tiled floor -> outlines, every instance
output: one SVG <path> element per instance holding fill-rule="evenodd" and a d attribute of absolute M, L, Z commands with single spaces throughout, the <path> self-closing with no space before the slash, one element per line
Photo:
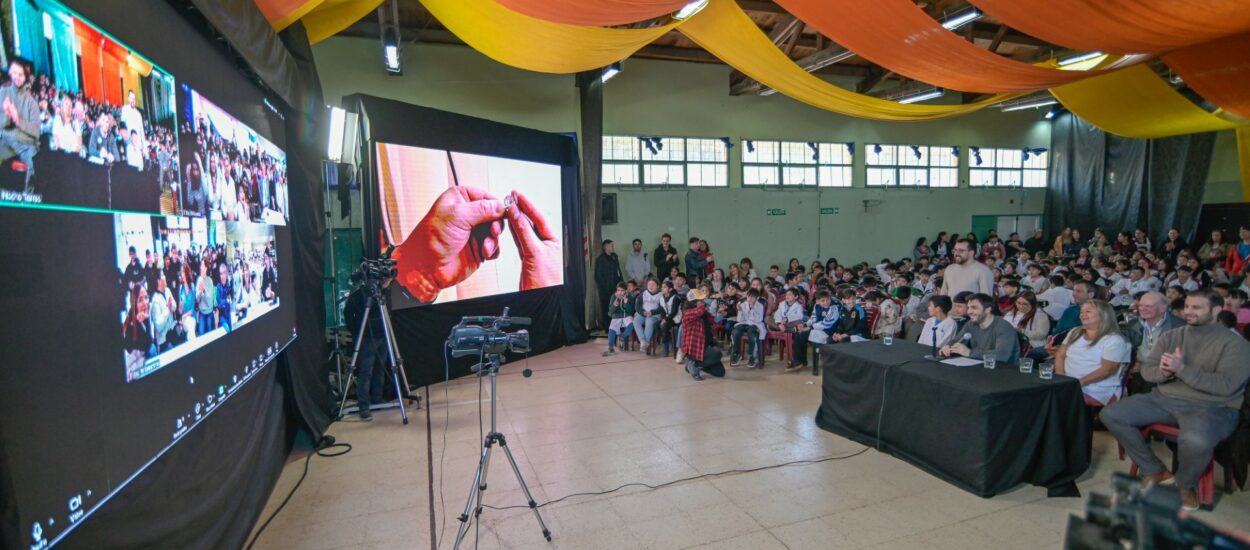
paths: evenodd
<path fill-rule="evenodd" d="M 653 490 L 633 486 L 608 495 L 572 498 L 540 508 L 555 541 L 546 543 L 529 509 L 486 510 L 466 541 L 480 548 L 583 548 L 596 550 L 648 548 L 787 549 L 870 548 L 1059 548 L 1069 514 L 1083 510 L 1082 499 L 1047 499 L 1043 488 L 1023 487 L 988 500 L 971 495 L 892 457 L 869 450 L 852 458 L 700 479 Z M 632 482 L 657 484 L 701 474 L 760 467 L 796 460 L 851 455 L 864 447 L 815 427 L 813 417 L 819 402 L 819 384 L 810 374 L 782 374 L 775 360 L 762 372 L 734 368 L 726 378 L 695 382 L 670 359 L 650 358 L 636 352 L 604 359 L 601 344 L 584 344 L 529 359 L 533 378 L 520 377 L 521 365 L 507 365 L 499 378 L 499 428 L 505 435 L 535 499 L 540 503 L 577 492 L 598 492 Z M 477 378 L 468 378 L 430 387 L 431 408 L 411 412 L 412 425 L 402 426 L 397 410 L 379 412 L 372 423 L 345 421 L 331 425 L 330 433 L 355 449 L 339 459 L 314 457 L 304 484 L 262 536 L 256 548 L 329 549 L 429 548 L 432 528 L 444 548 L 451 548 L 480 450 Z M 1128 468 L 1114 456 L 1115 441 L 1101 431 L 1095 435 L 1095 467 L 1079 482 L 1083 493 L 1108 488 L 1110 473 Z M 494 453 L 485 503 L 495 506 L 524 505 L 524 498 L 501 452 Z M 1250 526 L 1250 492 L 1221 497 L 1214 512 L 1200 512 L 1199 517 L 1220 527 Z M 303 460 L 288 463 L 262 518 L 284 498 L 302 471 Z"/>

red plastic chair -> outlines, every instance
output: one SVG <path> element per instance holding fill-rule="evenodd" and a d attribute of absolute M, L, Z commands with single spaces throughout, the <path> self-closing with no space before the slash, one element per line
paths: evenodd
<path fill-rule="evenodd" d="M 1200 505 L 1210 508 L 1215 504 L 1214 470 L 1215 462 L 1213 458 L 1205 468 L 1198 482 L 1197 491 Z M 1152 436 L 1179 441 L 1180 431 L 1179 427 L 1160 423 L 1155 423 L 1141 429 L 1142 436 L 1148 439 Z M 1137 476 L 1138 465 L 1133 463 L 1130 468 L 1130 475 Z"/>
<path fill-rule="evenodd" d="M 786 360 L 788 366 L 793 366 L 793 333 L 780 331 L 769 331 L 766 336 L 765 343 L 770 349 L 772 343 L 776 342 L 782 346 L 779 349 L 779 360 Z"/>

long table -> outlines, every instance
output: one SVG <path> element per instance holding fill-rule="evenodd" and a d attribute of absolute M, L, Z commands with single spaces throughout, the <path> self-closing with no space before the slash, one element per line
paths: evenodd
<path fill-rule="evenodd" d="M 898 341 L 887 347 L 879 341 L 825 345 L 819 349 L 823 369 L 822 402 L 815 421 L 821 428 L 896 456 L 956 486 L 983 497 L 990 497 L 1025 483 L 1047 487 L 1049 496 L 1079 496 L 1075 481 L 1090 465 L 1091 427 L 1078 380 L 1056 374 L 1052 380 L 1041 380 L 1037 372 L 1022 374 L 1014 364 L 999 364 L 996 369 L 952 366 L 924 359 L 930 348 L 912 342 Z"/>

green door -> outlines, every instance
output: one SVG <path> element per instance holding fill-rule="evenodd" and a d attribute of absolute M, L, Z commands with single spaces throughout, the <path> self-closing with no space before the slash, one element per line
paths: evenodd
<path fill-rule="evenodd" d="M 995 215 L 973 215 L 971 222 L 971 230 L 977 237 L 979 242 L 984 242 L 987 240 L 989 231 L 997 229 L 999 216 Z"/>

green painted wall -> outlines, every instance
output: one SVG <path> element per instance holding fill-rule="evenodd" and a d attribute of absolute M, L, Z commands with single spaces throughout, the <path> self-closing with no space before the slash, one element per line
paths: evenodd
<path fill-rule="evenodd" d="M 605 188 L 605 192 L 617 192 L 620 224 L 604 226 L 605 237 L 624 242 L 640 236 L 651 248 L 661 232 L 669 231 L 680 244 L 692 234 L 708 239 L 723 262 L 750 255 L 758 266 L 784 262 L 790 257 L 836 256 L 844 262 L 907 255 L 917 235 L 933 235 L 939 230 L 967 232 L 973 215 L 1039 214 L 1044 207 L 1043 191 L 967 189 L 967 146 L 1008 147 L 1049 147 L 1050 127 L 1038 110 L 1004 113 L 992 110 L 946 121 L 914 123 L 882 123 L 842 116 L 816 109 L 779 95 L 734 97 L 728 95 L 729 68 L 718 65 L 628 60 L 624 71 L 605 88 L 605 128 L 608 133 L 716 137 L 810 141 L 851 141 L 856 143 L 856 188 L 819 191 L 741 189 L 740 144 L 730 152 L 730 189 L 640 190 Z M 382 69 L 378 41 L 336 37 L 313 47 L 327 101 L 336 104 L 342 95 L 361 92 L 548 131 L 571 132 L 579 128 L 577 93 L 572 76 L 533 73 L 504 66 L 464 47 L 418 44 L 405 49 L 403 77 L 387 76 Z M 863 188 L 863 145 L 876 142 L 964 146 L 960 189 L 935 190 L 884 190 Z M 1237 168 L 1232 132 L 1220 134 L 1206 195 L 1207 203 L 1239 200 Z M 765 216 L 768 208 L 786 209 L 786 216 Z M 837 215 L 819 215 L 820 207 L 838 207 Z"/>
<path fill-rule="evenodd" d="M 1204 203 L 1217 203 L 1244 202 L 1240 181 L 1239 162 L 1237 157 L 1235 133 L 1230 130 L 1217 133 L 1215 148 L 1204 194 Z"/>

